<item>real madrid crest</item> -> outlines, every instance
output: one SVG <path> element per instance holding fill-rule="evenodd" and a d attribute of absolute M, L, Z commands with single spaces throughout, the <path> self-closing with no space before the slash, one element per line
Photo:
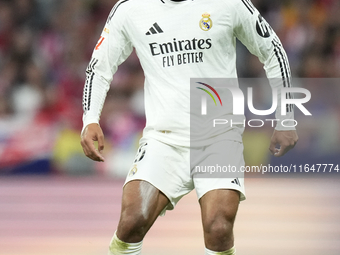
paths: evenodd
<path fill-rule="evenodd" d="M 132 169 L 131 169 L 129 173 L 129 177 L 130 177 L 136 174 L 137 170 L 137 166 L 135 164 Z"/>
<path fill-rule="evenodd" d="M 202 30 L 207 31 L 211 29 L 213 24 L 211 19 L 210 18 L 210 14 L 206 12 L 207 13 L 203 13 L 202 16 L 203 18 L 200 20 L 199 25 Z"/>

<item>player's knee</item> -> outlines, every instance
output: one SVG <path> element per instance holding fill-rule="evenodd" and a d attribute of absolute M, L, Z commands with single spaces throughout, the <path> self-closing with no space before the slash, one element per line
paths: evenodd
<path fill-rule="evenodd" d="M 148 221 L 141 215 L 137 214 L 125 215 L 123 214 L 121 218 L 118 226 L 119 234 L 120 239 L 129 242 L 137 242 L 143 240 L 144 237 L 148 229 Z"/>
<path fill-rule="evenodd" d="M 233 231 L 233 222 L 235 222 L 231 219 L 228 219 L 224 217 L 219 217 L 215 218 L 211 218 L 205 221 L 203 225 L 204 227 L 204 232 L 209 235 L 218 238 L 221 236 L 222 237 L 227 237 L 232 235 Z"/>

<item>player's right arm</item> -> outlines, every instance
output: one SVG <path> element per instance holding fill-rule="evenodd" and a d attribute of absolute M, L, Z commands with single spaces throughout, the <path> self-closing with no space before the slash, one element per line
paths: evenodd
<path fill-rule="evenodd" d="M 104 162 L 104 158 L 102 154 L 101 153 L 104 149 L 104 136 L 102 130 L 99 125 L 100 124 L 94 123 L 90 123 L 92 124 L 87 125 L 81 134 L 81 144 L 85 155 L 91 159 L 95 161 L 97 161 Z M 95 149 L 94 141 L 98 141 L 98 150 L 96 147 Z"/>
<path fill-rule="evenodd" d="M 102 108 L 114 74 L 119 66 L 131 53 L 133 47 L 125 30 L 125 20 L 127 16 L 126 11 L 126 1 L 119 1 L 113 8 L 110 13 L 107 21 L 100 37 L 94 49 L 91 60 L 86 70 L 86 80 L 83 93 L 83 128 L 81 134 L 81 142 L 85 155 L 96 161 L 103 161 L 104 159 L 100 153 L 104 148 L 104 138 L 103 133 L 99 125 L 99 121 Z M 98 141 L 98 151 L 94 145 L 94 141 Z"/>

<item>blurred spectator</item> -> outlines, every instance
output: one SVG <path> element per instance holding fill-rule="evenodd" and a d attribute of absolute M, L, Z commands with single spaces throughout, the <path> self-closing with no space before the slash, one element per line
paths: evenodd
<path fill-rule="evenodd" d="M 86 68 L 94 46 L 98 39 L 108 14 L 116 1 L 106 0 L 0 0 L 0 171 L 20 171 L 22 165 L 39 160 L 44 160 L 52 164 L 43 165 L 47 172 L 71 172 L 79 174 L 84 168 L 84 173 L 109 172 L 118 176 L 123 175 L 127 164 L 133 155 L 141 132 L 145 123 L 143 108 L 143 87 L 144 77 L 137 57 L 135 53 L 119 68 L 113 80 L 103 111 L 101 121 L 108 145 L 105 152 L 110 159 L 106 164 L 89 164 L 90 169 L 85 167 L 87 161 L 81 154 L 79 143 L 79 133 L 82 126 L 81 117 L 82 113 L 81 100 Z M 277 32 L 287 52 L 294 77 L 315 78 L 334 78 L 340 75 L 340 2 L 336 0 L 253 0 L 254 4 Z M 315 113 L 327 111 L 332 121 L 328 129 L 332 134 L 338 130 L 340 116 L 338 98 L 340 91 L 334 87 L 326 89 L 307 84 L 313 95 L 318 95 L 329 103 L 319 100 L 314 101 L 311 106 Z M 243 46 L 238 45 L 238 71 L 240 77 L 263 77 L 264 73 L 262 66 L 257 59 L 249 54 Z M 302 149 L 308 142 L 325 147 L 325 143 L 329 138 L 321 137 L 317 129 L 307 128 L 306 141 L 300 141 Z M 263 135 L 252 131 L 247 139 L 252 140 Z M 264 151 L 257 158 L 267 160 L 265 148 L 258 151 Z M 261 163 L 253 157 L 250 161 L 256 164 Z M 32 126 L 37 133 L 32 134 Z M 311 142 L 307 137 L 314 137 Z M 29 145 L 35 140 L 35 145 Z"/>

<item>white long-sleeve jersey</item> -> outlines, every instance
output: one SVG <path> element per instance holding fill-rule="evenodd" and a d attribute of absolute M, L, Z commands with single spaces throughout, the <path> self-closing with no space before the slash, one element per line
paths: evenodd
<path fill-rule="evenodd" d="M 236 37 L 263 63 L 268 78 L 280 78 L 281 82 L 270 85 L 284 87 L 290 86 L 290 70 L 286 54 L 276 34 L 261 16 L 250 0 L 192 0 L 182 1 L 160 0 L 119 0 L 111 11 L 86 72 L 87 77 L 84 89 L 83 102 L 84 113 L 83 118 L 84 127 L 91 123 L 98 123 L 107 92 L 117 68 L 131 53 L 134 46 L 145 75 L 145 83 L 144 92 L 145 96 L 146 126 L 143 134 L 173 144 L 188 146 L 190 139 L 190 78 L 236 78 Z M 235 140 L 241 140 L 242 128 L 238 133 L 229 138 Z M 293 111 L 290 107 L 285 119 L 293 119 Z M 280 111 L 280 103 L 276 111 L 276 118 L 281 120 Z M 281 130 L 287 129 L 278 122 L 276 129 Z"/>

